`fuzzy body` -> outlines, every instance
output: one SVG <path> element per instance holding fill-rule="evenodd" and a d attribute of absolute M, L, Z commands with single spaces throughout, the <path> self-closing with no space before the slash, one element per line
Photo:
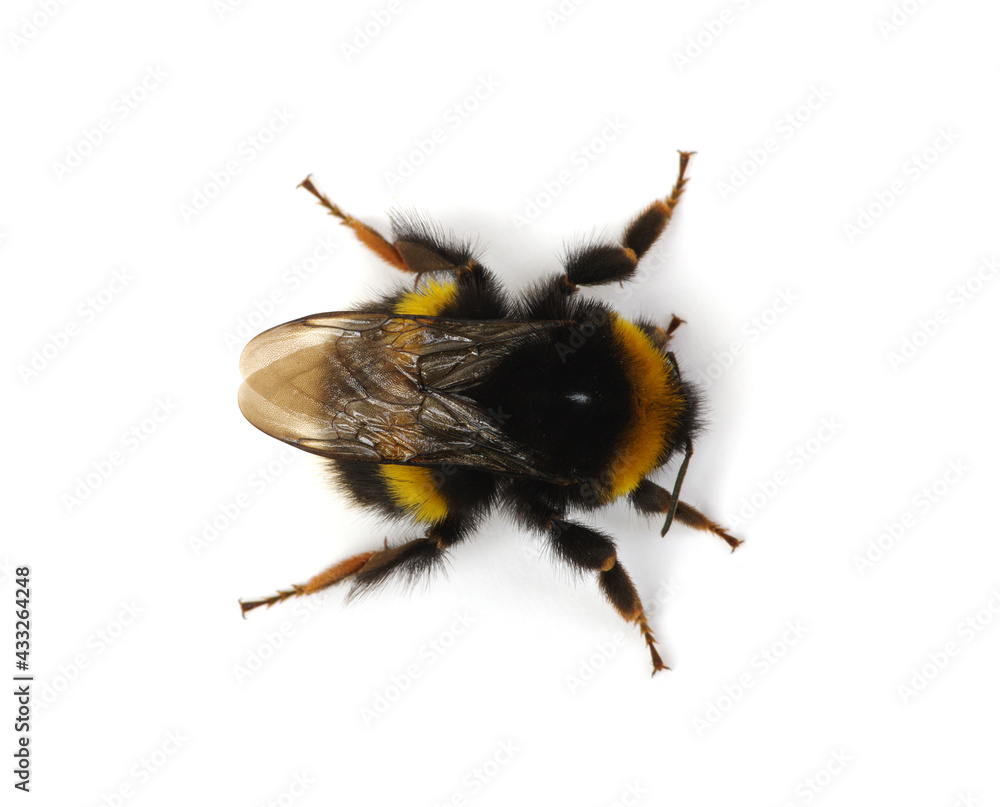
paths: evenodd
<path fill-rule="evenodd" d="M 565 282 L 559 276 L 537 286 L 515 303 L 506 296 L 491 273 L 477 265 L 454 278 L 425 280 L 417 290 L 402 290 L 359 308 L 364 312 L 459 319 L 559 323 L 540 340 L 515 349 L 482 381 L 463 391 L 515 442 L 531 446 L 558 475 L 573 480 L 570 484 L 541 481 L 513 473 L 488 473 L 456 463 L 414 466 L 330 459 L 329 467 L 339 487 L 360 506 L 373 508 L 388 516 L 432 525 L 450 518 L 477 523 L 494 505 L 513 513 L 527 527 L 547 529 L 554 513 L 561 516 L 571 509 L 593 509 L 634 491 L 644 477 L 668 461 L 698 425 L 698 397 L 692 387 L 675 376 L 655 342 L 653 325 L 625 320 L 602 303 L 560 292 Z"/>
<path fill-rule="evenodd" d="M 679 174 L 670 195 L 651 203 L 626 226 L 618 242 L 584 244 L 566 255 L 563 271 L 512 299 L 470 249 L 409 217 L 395 217 L 391 242 L 329 201 L 308 178 L 301 184 L 372 252 L 417 282 L 353 310 L 316 315 L 275 327 L 251 340 L 241 356 L 240 408 L 253 425 L 284 442 L 326 458 L 333 480 L 357 505 L 423 526 L 423 536 L 343 559 L 301 585 L 241 605 L 244 612 L 351 580 L 350 596 L 364 594 L 396 576 L 414 582 L 443 561 L 449 549 L 467 537 L 493 507 L 505 510 L 527 528 L 544 534 L 555 554 L 576 569 L 594 572 L 601 591 L 621 616 L 638 627 L 650 651 L 654 672 L 665 669 L 635 586 L 619 561 L 614 541 L 606 534 L 567 518 L 568 511 L 596 509 L 624 496 L 642 514 L 666 514 L 662 535 L 674 520 L 718 535 L 734 549 L 741 542 L 678 498 L 698 424 L 699 399 L 667 348 L 678 317 L 663 329 L 648 321 L 627 321 L 608 306 L 576 295 L 579 286 L 626 282 L 667 225 L 684 188 L 689 152 L 681 152 Z M 651 481 L 650 475 L 683 451 L 672 494 Z"/>

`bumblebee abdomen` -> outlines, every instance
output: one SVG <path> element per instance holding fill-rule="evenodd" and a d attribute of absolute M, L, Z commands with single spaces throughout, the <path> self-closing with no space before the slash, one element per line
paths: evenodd
<path fill-rule="evenodd" d="M 378 467 L 386 488 L 387 494 L 395 506 L 418 522 L 430 524 L 443 520 L 448 512 L 448 504 L 441 492 L 435 478 L 435 468 L 385 464 Z"/>
<path fill-rule="evenodd" d="M 336 485 L 358 505 L 374 509 L 391 518 L 411 519 L 419 524 L 434 525 L 450 517 L 476 518 L 490 509 L 496 494 L 496 479 L 492 474 L 452 465 L 424 466 L 331 460 L 328 465 Z"/>
<path fill-rule="evenodd" d="M 631 393 L 630 416 L 609 475 L 608 500 L 634 491 L 644 476 L 666 460 L 677 437 L 694 418 L 694 403 L 689 390 L 684 389 L 675 374 L 668 369 L 664 355 L 640 327 L 614 314 L 611 319 L 611 328 Z"/>

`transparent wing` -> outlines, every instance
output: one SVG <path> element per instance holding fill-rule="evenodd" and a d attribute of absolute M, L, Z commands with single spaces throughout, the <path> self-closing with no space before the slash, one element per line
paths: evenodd
<path fill-rule="evenodd" d="M 341 312 L 311 316 L 279 326 L 256 336 L 244 349 L 239 366 L 244 379 L 239 394 L 240 410 L 255 427 L 291 445 L 319 455 L 339 459 L 419 465 L 451 464 L 491 471 L 519 474 L 557 482 L 574 482 L 553 474 L 530 448 L 511 440 L 502 430 L 503 413 L 490 413 L 461 393 L 491 372 L 513 349 L 540 338 L 558 322 L 473 321 Z"/>

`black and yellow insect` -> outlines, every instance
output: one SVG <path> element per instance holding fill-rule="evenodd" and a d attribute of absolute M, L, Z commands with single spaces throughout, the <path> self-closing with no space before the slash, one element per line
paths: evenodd
<path fill-rule="evenodd" d="M 544 534 L 557 555 L 578 569 L 595 571 L 602 591 L 625 620 L 637 624 L 648 645 L 655 672 L 664 668 L 638 594 L 607 535 L 569 519 L 571 510 L 594 510 L 624 496 L 642 514 L 666 514 L 663 535 L 673 520 L 717 534 L 735 549 L 741 542 L 677 497 L 700 421 L 698 392 L 683 379 L 668 345 L 681 320 L 674 316 L 667 327 L 620 317 L 609 305 L 579 296 L 578 287 L 627 281 L 668 223 L 683 190 L 689 153 L 681 152 L 679 175 L 670 195 L 649 205 L 626 228 L 619 243 L 596 243 L 571 251 L 561 272 L 513 299 L 466 245 L 451 240 L 407 217 L 394 218 L 392 243 L 333 204 L 307 178 L 302 184 L 367 247 L 397 269 L 415 275 L 417 284 L 350 311 L 313 315 L 268 330 L 250 341 L 241 356 L 240 410 L 255 427 L 295 447 L 325 457 L 339 487 L 357 504 L 426 526 L 423 537 L 343 559 L 305 583 L 263 599 L 240 603 L 244 612 L 350 580 L 354 596 L 393 577 L 416 578 L 441 563 L 448 549 L 466 538 L 492 509 L 504 508 L 524 527 Z M 650 480 L 650 475 L 676 457 L 682 459 L 672 494 Z"/>

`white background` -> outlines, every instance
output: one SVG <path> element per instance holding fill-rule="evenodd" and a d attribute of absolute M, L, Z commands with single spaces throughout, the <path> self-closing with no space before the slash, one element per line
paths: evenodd
<path fill-rule="evenodd" d="M 14 567 L 31 565 L 32 796 L 37 804 L 743 804 L 1000 804 L 997 765 L 1000 580 L 996 509 L 998 285 L 998 72 L 995 3 L 762 2 L 495 4 L 426 1 L 383 4 L 15 2 L 4 10 L 1 257 L 4 272 L 5 523 L 1 549 L 2 674 L 13 676 Z M 516 289 L 557 268 L 565 245 L 602 230 L 611 237 L 675 179 L 677 149 L 698 150 L 679 211 L 632 287 L 594 292 L 629 313 L 686 320 L 673 345 L 685 371 L 703 382 L 711 421 L 692 459 L 683 497 L 747 540 L 739 551 L 678 525 L 660 540 L 659 524 L 614 506 L 593 521 L 613 535 L 648 607 L 670 671 L 653 678 L 639 632 L 621 622 L 589 577 L 577 580 L 502 516 L 454 551 L 448 574 L 415 594 L 394 591 L 345 607 L 342 591 L 241 617 L 236 601 L 300 582 L 335 560 L 412 534 L 351 510 L 326 486 L 317 463 L 252 429 L 236 408 L 238 351 L 259 330 L 307 314 L 345 308 L 400 281 L 296 186 L 308 173 L 346 210 L 385 231 L 391 207 L 412 207 L 483 245 L 484 260 Z M 3 707 L 5 772 L 15 748 L 13 697 Z"/>

